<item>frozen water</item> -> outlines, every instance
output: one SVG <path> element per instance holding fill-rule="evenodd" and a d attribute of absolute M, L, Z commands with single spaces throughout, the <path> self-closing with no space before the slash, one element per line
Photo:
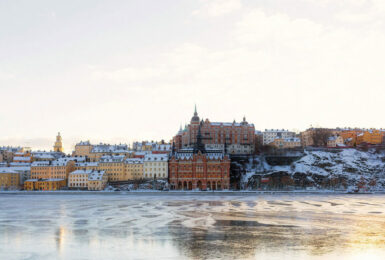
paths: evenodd
<path fill-rule="evenodd" d="M 60 194 L 42 193 L 30 194 L 17 193 L 13 194 L 0 194 L 0 259 L 189 259 L 309 259 L 383 259 L 385 252 L 385 195 L 286 194 L 265 195 L 261 194 L 238 194 L 186 195 L 182 193 L 132 194 L 101 193 L 97 194 Z"/>

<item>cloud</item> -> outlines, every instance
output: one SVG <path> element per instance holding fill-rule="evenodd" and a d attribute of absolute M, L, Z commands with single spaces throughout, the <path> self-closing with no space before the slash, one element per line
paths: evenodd
<path fill-rule="evenodd" d="M 215 17 L 225 15 L 241 9 L 242 8 L 242 4 L 241 0 L 201 0 L 202 5 L 199 9 L 195 10 L 191 13 L 195 16 L 204 16 Z"/>

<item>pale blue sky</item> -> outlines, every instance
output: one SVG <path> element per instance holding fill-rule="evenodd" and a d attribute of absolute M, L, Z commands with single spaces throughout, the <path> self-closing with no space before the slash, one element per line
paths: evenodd
<path fill-rule="evenodd" d="M 50 149 L 57 131 L 61 131 L 66 149 L 69 153 L 76 141 L 88 139 L 94 142 L 128 142 L 145 139 L 151 140 L 170 139 L 181 125 L 189 121 L 196 102 L 199 115 L 214 121 L 240 121 L 244 114 L 258 129 L 273 128 L 304 129 L 313 124 L 327 127 L 342 126 L 383 127 L 382 112 L 384 108 L 385 88 L 385 2 L 380 0 L 272 0 L 250 1 L 245 0 L 105 1 L 46 1 L 38 0 L 32 1 L 2 0 L 0 4 L 0 87 L 2 102 L 0 117 L 0 145 L 12 144 Z"/>

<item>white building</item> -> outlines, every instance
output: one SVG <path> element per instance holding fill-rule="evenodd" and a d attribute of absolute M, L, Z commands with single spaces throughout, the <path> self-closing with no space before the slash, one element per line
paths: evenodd
<path fill-rule="evenodd" d="M 88 189 L 88 184 L 89 174 L 93 172 L 93 170 L 75 170 L 69 174 L 68 181 L 68 187 L 71 188 L 79 188 Z"/>
<path fill-rule="evenodd" d="M 144 156 L 143 174 L 144 174 L 143 178 L 147 179 L 151 179 L 155 178 L 159 179 L 168 178 L 168 155 L 166 154 L 148 154 Z"/>
<path fill-rule="evenodd" d="M 262 141 L 263 145 L 267 145 L 273 142 L 274 140 L 278 138 L 282 139 L 291 138 L 295 137 L 295 132 L 291 132 L 287 130 L 281 129 L 264 129 L 266 130 L 262 133 L 263 139 Z"/>

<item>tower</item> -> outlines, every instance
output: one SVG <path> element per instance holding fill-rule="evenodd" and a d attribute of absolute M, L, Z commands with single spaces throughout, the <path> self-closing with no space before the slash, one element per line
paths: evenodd
<path fill-rule="evenodd" d="M 54 150 L 54 152 L 63 152 L 62 143 L 62 138 L 60 134 L 60 132 L 59 132 L 56 138 L 56 140 L 53 148 Z"/>

